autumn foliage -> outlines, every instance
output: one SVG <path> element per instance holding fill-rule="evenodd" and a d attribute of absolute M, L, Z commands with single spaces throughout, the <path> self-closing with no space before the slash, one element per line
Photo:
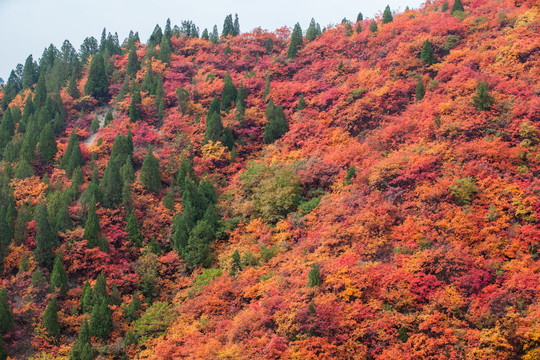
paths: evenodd
<path fill-rule="evenodd" d="M 0 181 L 0 316 L 9 326 L 0 323 L 0 352 L 13 358 L 260 359 L 538 359 L 540 355 L 540 82 L 540 11 L 535 1 L 463 0 L 463 10 L 441 0 L 435 0 L 415 9 L 364 20 L 342 23 L 303 38 L 295 27 L 294 57 L 290 55 L 291 29 L 260 30 L 214 38 L 208 31 L 199 36 L 189 21 L 180 28 L 156 27 L 147 45 L 133 35 L 117 48 L 108 36 L 57 91 L 36 84 L 16 92 L 6 85 L 0 99 L 13 99 L 2 109 Z M 39 138 L 27 135 L 46 127 L 55 156 L 40 154 Z M 97 92 L 92 73 L 99 70 L 101 82 Z"/>

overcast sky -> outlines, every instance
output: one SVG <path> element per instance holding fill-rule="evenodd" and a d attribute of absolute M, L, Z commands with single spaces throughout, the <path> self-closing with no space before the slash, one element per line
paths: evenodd
<path fill-rule="evenodd" d="M 192 20 L 202 31 L 205 27 L 211 30 L 215 23 L 221 33 L 224 19 L 228 14 L 238 13 L 242 32 L 249 31 L 259 26 L 268 30 L 274 30 L 283 26 L 292 27 L 298 21 L 305 31 L 312 17 L 323 26 L 339 23 L 344 17 L 355 21 L 359 11 L 366 17 L 378 15 L 388 3 L 393 11 L 403 11 L 406 6 L 417 8 L 424 0 L 387 0 L 383 2 L 360 0 L 234 0 L 109 0 L 0 0 L 0 77 L 7 81 L 10 71 L 19 63 L 23 63 L 30 53 L 36 61 L 40 58 L 45 47 L 52 43 L 59 49 L 65 39 L 69 40 L 77 50 L 86 36 L 93 36 L 99 40 L 103 27 L 112 33 L 117 32 L 121 42 L 126 38 L 130 30 L 138 31 L 143 42 L 145 43 L 157 23 L 163 28 L 168 17 L 172 24 L 180 24 L 182 20 Z"/>

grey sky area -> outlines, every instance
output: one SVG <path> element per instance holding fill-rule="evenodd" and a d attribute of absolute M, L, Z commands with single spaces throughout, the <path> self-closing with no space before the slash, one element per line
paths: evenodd
<path fill-rule="evenodd" d="M 345 17 L 350 20 L 356 20 L 358 12 L 362 12 L 366 19 L 381 14 L 387 4 L 395 11 L 403 11 L 406 6 L 417 8 L 424 0 L 387 0 L 383 2 L 360 0 L 275 0 L 271 1 L 249 0 L 193 0 L 189 1 L 181 0 L 172 1 L 160 0 L 46 0 L 0 0 L 0 77 L 7 81 L 10 72 L 19 63 L 23 64 L 29 53 L 36 60 L 40 58 L 45 48 L 52 42 L 58 49 L 67 38 L 77 50 L 86 36 L 93 36 L 99 40 L 103 27 L 112 33 L 117 32 L 121 41 L 126 38 L 130 30 L 138 31 L 143 42 L 147 40 L 157 23 L 163 28 L 167 18 L 171 18 L 171 23 L 180 25 L 182 20 L 192 20 L 199 28 L 201 32 L 205 28 L 211 29 L 215 23 L 221 32 L 226 15 L 238 13 L 241 31 L 246 32 L 258 27 L 269 30 L 274 30 L 283 26 L 292 27 L 298 21 L 305 31 L 312 17 L 323 26 L 339 23 Z"/>

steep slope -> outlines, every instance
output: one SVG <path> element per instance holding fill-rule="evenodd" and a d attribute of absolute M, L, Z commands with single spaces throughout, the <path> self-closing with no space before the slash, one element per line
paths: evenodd
<path fill-rule="evenodd" d="M 5 106 L 0 131 L 2 154 L 1 200 L 3 204 L 0 225 L 3 271 L 1 287 L 6 288 L 15 324 L 4 337 L 8 354 L 25 359 L 43 352 L 57 358 L 70 357 L 180 359 L 536 359 L 539 355 L 540 163 L 539 6 L 533 1 L 464 1 L 464 11 L 452 10 L 453 6 L 440 0 L 393 16 L 392 22 L 365 20 L 337 25 L 304 40 L 295 57 L 288 57 L 291 33 L 287 27 L 272 33 L 259 29 L 210 41 L 180 29 L 157 28 L 145 46 L 133 35 L 121 46 L 110 37 L 81 62 L 41 59 L 39 80 L 15 93 L 9 81 L 0 96 L 13 98 Z M 91 121 L 111 105 L 116 117 L 96 131 L 96 141 L 89 141 Z M 54 298 L 58 300 L 58 337 L 44 311 Z M 46 126 L 52 129 L 57 147 L 44 135 Z M 64 78 L 57 81 L 62 65 Z"/>

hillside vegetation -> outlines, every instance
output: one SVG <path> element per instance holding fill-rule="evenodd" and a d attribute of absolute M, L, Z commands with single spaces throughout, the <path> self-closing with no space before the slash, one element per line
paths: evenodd
<path fill-rule="evenodd" d="M 239 18 L 228 15 L 222 31 L 201 31 L 189 20 L 178 26 L 158 26 L 145 44 L 133 33 L 123 42 L 104 30 L 101 41 L 88 37 L 77 52 L 67 40 L 59 50 L 51 44 L 36 63 L 31 56 L 13 72 L 0 94 L 2 120 L 0 126 L 0 359 L 198 359 L 540 359 L 540 62 L 540 8 L 537 1 L 484 0 L 436 1 L 396 14 L 388 8 L 375 20 L 351 13 L 339 24 L 323 29 L 314 20 L 304 32 L 298 24 L 292 29 L 240 31 Z"/>

